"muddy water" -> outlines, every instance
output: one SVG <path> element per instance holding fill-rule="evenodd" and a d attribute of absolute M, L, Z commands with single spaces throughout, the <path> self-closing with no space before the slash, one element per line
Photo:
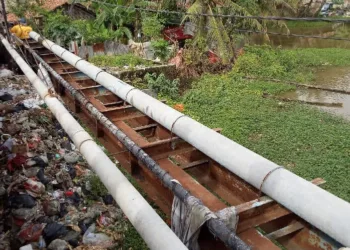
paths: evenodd
<path fill-rule="evenodd" d="M 287 98 L 298 100 L 315 102 L 336 103 L 343 103 L 343 107 L 325 107 L 323 106 L 317 107 L 328 112 L 339 115 L 349 120 L 350 120 L 350 95 L 343 94 L 320 90 L 310 89 L 296 89 L 298 90 L 285 93 L 280 97 Z M 350 67 L 326 67 L 328 68 L 323 68 L 316 72 L 316 78 L 313 84 L 317 86 L 347 90 L 350 91 Z"/>
<path fill-rule="evenodd" d="M 314 38 L 303 38 L 287 36 L 273 35 L 269 35 L 269 41 L 266 41 L 262 35 L 252 35 L 252 44 L 268 44 L 274 47 L 280 46 L 283 48 L 346 48 L 350 48 L 350 41 L 327 40 Z M 290 33 L 292 34 L 312 36 L 320 36 L 326 38 L 349 38 L 350 29 L 350 25 L 342 25 L 336 24 L 320 28 L 308 27 L 290 28 Z M 269 29 L 269 31 L 279 33 L 286 33 L 282 31 L 277 29 Z"/>

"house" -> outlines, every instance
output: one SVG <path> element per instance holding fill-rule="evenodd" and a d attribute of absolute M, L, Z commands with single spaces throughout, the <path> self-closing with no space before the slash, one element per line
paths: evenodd
<path fill-rule="evenodd" d="M 75 19 L 94 19 L 96 16 L 94 12 L 86 6 L 80 3 L 70 4 L 68 0 L 46 0 L 41 7 L 46 10 L 49 11 L 54 11 L 61 10 L 72 18 Z M 12 23 L 18 20 L 18 18 L 15 14 L 11 13 L 7 13 L 7 19 L 9 23 Z"/>

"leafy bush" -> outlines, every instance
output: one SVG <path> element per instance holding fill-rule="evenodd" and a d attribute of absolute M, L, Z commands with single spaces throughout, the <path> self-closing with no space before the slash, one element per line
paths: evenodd
<path fill-rule="evenodd" d="M 168 47 L 169 45 L 167 41 L 163 39 L 158 39 L 160 40 L 151 41 L 151 45 L 154 51 L 155 56 L 161 58 L 159 59 L 163 60 L 163 61 L 168 59 L 170 55 L 170 51 Z"/>
<path fill-rule="evenodd" d="M 114 40 L 117 36 L 116 32 L 106 28 L 103 26 L 97 26 L 93 21 L 79 20 L 75 20 L 77 21 L 73 21 L 73 24 L 76 28 L 81 37 L 87 45 L 92 45 L 96 43 L 100 43 L 106 41 L 110 41 Z"/>
<path fill-rule="evenodd" d="M 312 75 L 310 71 L 313 67 L 329 65 L 338 66 L 345 66 L 350 65 L 350 61 L 348 59 L 350 55 L 349 50 L 345 49 L 330 48 L 326 49 L 317 49 L 313 48 L 307 49 L 296 49 L 292 50 L 274 49 L 268 46 L 250 46 L 244 48 L 244 54 L 237 59 L 233 69 L 233 73 L 239 73 L 246 75 L 261 77 L 266 77 L 291 80 L 292 81 L 306 81 L 311 79 Z"/>
<path fill-rule="evenodd" d="M 58 12 L 54 13 L 50 13 L 47 17 L 44 27 L 44 35 L 49 38 L 56 41 L 58 38 L 63 46 L 67 46 L 70 41 L 76 40 L 80 38 L 81 37 L 78 31 L 78 29 L 71 19 L 67 16 L 62 14 L 62 12 Z"/>
<path fill-rule="evenodd" d="M 149 74 L 146 74 L 145 79 L 147 82 L 149 88 L 157 93 L 165 96 L 169 96 L 169 97 L 174 99 L 178 97 L 179 93 L 179 81 L 178 79 L 172 80 L 168 79 L 162 72 L 158 77 L 155 73 L 151 74 L 147 73 Z"/>
<path fill-rule="evenodd" d="M 93 174 L 86 177 L 86 181 L 89 182 L 91 189 L 90 191 L 92 198 L 100 197 L 104 196 L 108 194 L 108 191 L 97 175 Z"/>
<path fill-rule="evenodd" d="M 92 57 L 89 61 L 97 66 L 104 67 L 121 67 L 125 66 L 134 67 L 140 65 L 148 66 L 153 64 L 152 63 L 152 62 L 146 60 L 132 54 L 124 54 L 126 55 L 111 56 L 101 55 Z"/>
<path fill-rule="evenodd" d="M 273 49 L 268 46 L 252 46 L 250 47 L 246 47 L 243 55 L 238 58 L 234 66 L 233 71 L 235 73 L 241 73 L 244 75 L 246 75 L 269 78 L 279 78 L 291 80 L 307 81 L 309 76 L 302 73 L 301 71 L 302 59 L 293 51 L 284 50 L 278 49 Z"/>
<path fill-rule="evenodd" d="M 149 37 L 152 38 L 157 38 L 161 36 L 161 32 L 164 28 L 164 26 L 161 21 L 161 20 L 157 19 L 159 18 L 155 15 L 151 16 L 147 16 L 143 17 L 142 22 L 142 31 L 144 35 Z"/>

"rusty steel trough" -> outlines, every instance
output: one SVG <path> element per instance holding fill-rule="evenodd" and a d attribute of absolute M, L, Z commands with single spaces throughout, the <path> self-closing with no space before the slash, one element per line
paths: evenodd
<path fill-rule="evenodd" d="M 258 190 L 174 134 L 118 97 L 54 54 L 33 40 L 28 40 L 27 44 L 59 75 L 81 94 L 99 111 L 158 163 L 160 167 L 176 179 L 194 196 L 200 199 L 214 213 L 228 207 L 235 207 L 239 220 L 236 233 L 243 241 L 254 249 L 272 250 L 281 248 L 294 250 L 301 249 L 339 249 L 341 245 L 277 203 L 268 197 L 260 194 Z M 106 128 L 90 114 L 86 107 L 78 102 L 68 89 L 64 88 L 56 78 L 52 77 L 55 90 L 81 121 L 86 124 L 97 138 L 109 152 L 111 156 L 119 161 L 122 167 L 137 181 L 139 185 L 147 194 L 148 199 L 156 204 L 168 217 L 167 221 L 170 222 L 173 193 L 141 162 Z M 203 228 L 199 240 L 201 249 L 228 249 L 221 241 L 214 238 L 207 228 Z M 312 181 L 316 186 L 325 183 L 323 179 L 316 179 Z M 221 133 L 221 129 L 215 129 L 217 133 Z"/>

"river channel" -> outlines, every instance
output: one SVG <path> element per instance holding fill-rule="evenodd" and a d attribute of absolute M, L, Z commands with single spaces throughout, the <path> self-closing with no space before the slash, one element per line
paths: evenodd
<path fill-rule="evenodd" d="M 297 88 L 296 90 L 283 94 L 279 97 L 311 102 L 332 103 L 342 103 L 343 107 L 333 107 L 319 106 L 317 107 L 323 110 L 341 116 L 350 121 L 350 95 L 315 89 Z M 285 49 L 310 48 L 343 48 L 350 49 L 350 41 L 340 41 L 320 39 L 310 38 L 301 38 L 284 36 L 270 35 L 268 43 L 261 35 L 256 35 L 252 37 L 253 43 L 258 44 L 268 44 L 274 47 L 281 47 Z M 350 67 L 335 67 L 330 66 L 318 69 L 315 73 L 315 80 L 308 84 L 322 87 L 345 90 L 350 91 Z M 311 36 L 321 36 L 325 38 L 339 37 L 350 39 L 350 26 L 336 24 L 334 25 L 327 25 L 320 28 L 302 27 L 289 29 L 291 34 L 301 34 Z M 276 30 L 271 31 L 276 32 Z"/>

